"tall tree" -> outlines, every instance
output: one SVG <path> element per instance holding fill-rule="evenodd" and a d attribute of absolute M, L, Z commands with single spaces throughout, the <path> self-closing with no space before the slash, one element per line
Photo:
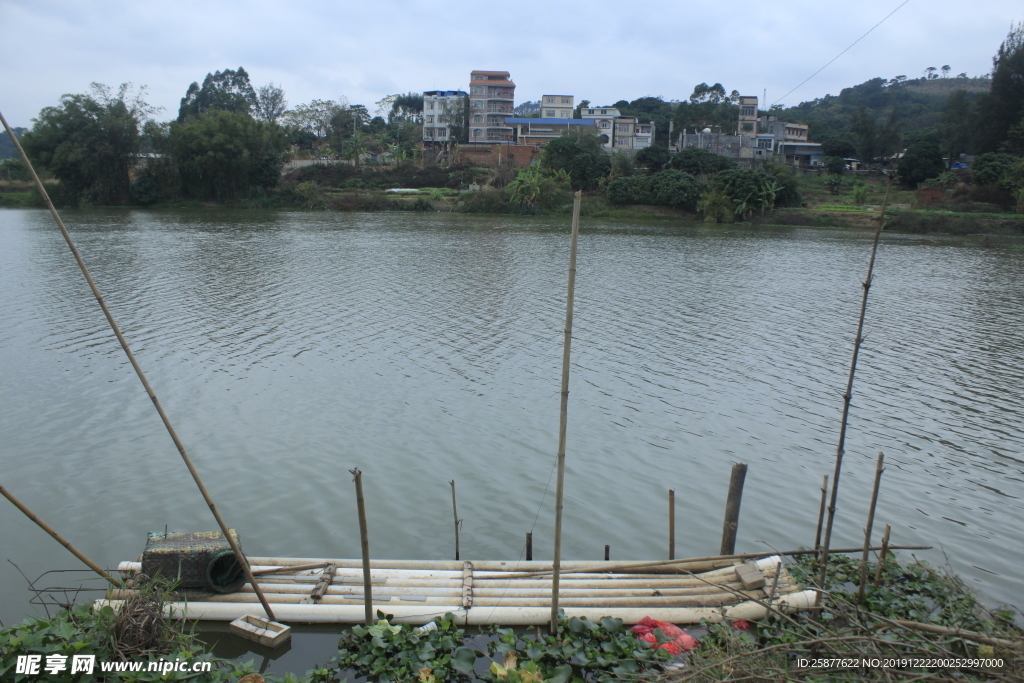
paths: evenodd
<path fill-rule="evenodd" d="M 979 143 L 980 151 L 996 151 L 1000 145 L 1008 136 L 1010 128 L 1024 117 L 1024 21 L 1013 27 L 993 59 L 992 85 L 989 93 L 980 100 L 981 139 Z"/>
<path fill-rule="evenodd" d="M 937 127 L 947 154 L 948 163 L 953 164 L 960 153 L 969 151 L 970 137 L 974 124 L 974 111 L 971 102 L 965 90 L 957 90 L 948 97 L 943 114 Z"/>
<path fill-rule="evenodd" d="M 331 131 L 331 122 L 338 112 L 348 106 L 343 97 L 340 102 L 315 99 L 308 103 L 298 105 L 283 115 L 285 123 L 301 131 L 305 131 L 314 135 L 318 138 L 325 138 Z"/>
<path fill-rule="evenodd" d="M 273 123 L 257 121 L 246 113 L 212 110 L 198 117 L 171 124 L 169 145 L 173 159 L 179 171 L 183 190 L 186 196 L 221 201 L 232 201 L 247 194 L 253 188 L 270 189 L 279 181 L 283 152 L 287 143 L 284 129 Z"/>
<path fill-rule="evenodd" d="M 142 124 L 157 110 L 144 101 L 145 87 L 134 93 L 130 83 L 122 84 L 116 94 L 103 84 L 91 83 L 89 94 L 69 94 L 62 96 L 60 107 L 45 107 L 34 121 L 33 128 L 21 138 L 27 154 L 59 178 L 67 200 L 103 204 L 120 204 L 129 201 L 130 171 L 140 150 Z"/>
<path fill-rule="evenodd" d="M 862 107 L 850 116 L 850 129 L 857 141 L 857 151 L 863 160 L 870 163 L 875 154 L 875 150 L 878 140 L 878 127 L 874 113 L 866 107 Z"/>
<path fill-rule="evenodd" d="M 698 104 L 706 102 L 713 104 L 717 104 L 729 99 L 721 83 L 716 83 L 712 86 L 708 86 L 706 83 L 702 82 L 695 87 L 689 99 L 691 104 Z"/>
<path fill-rule="evenodd" d="M 201 87 L 196 81 L 190 85 L 179 106 L 178 122 L 183 122 L 190 118 L 195 118 L 211 110 L 248 113 L 257 104 L 257 95 L 250 83 L 248 73 L 240 66 L 237 70 L 226 69 L 212 73 L 208 73 Z"/>
<path fill-rule="evenodd" d="M 287 102 L 282 88 L 274 83 L 269 83 L 256 89 L 252 113 L 256 119 L 268 122 L 275 122 L 282 117 L 287 109 Z"/>

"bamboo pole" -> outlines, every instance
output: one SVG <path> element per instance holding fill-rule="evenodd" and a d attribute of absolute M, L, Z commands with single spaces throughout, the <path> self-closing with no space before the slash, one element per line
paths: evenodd
<path fill-rule="evenodd" d="M 824 519 L 828 489 L 828 475 L 826 474 L 823 478 L 823 482 L 821 490 L 821 497 L 814 544 L 814 549 L 818 551 L 821 541 L 821 537 Z"/>
<path fill-rule="evenodd" d="M 723 525 L 723 532 L 720 553 L 724 555 L 732 555 L 735 551 L 735 544 L 744 482 L 747 469 L 747 465 L 742 463 L 735 463 L 732 468 Z"/>
<path fill-rule="evenodd" d="M 669 491 L 669 513 L 669 536 L 668 557 L 669 561 L 675 559 L 675 491 L 671 489 Z"/>
<path fill-rule="evenodd" d="M 894 175 L 890 172 L 877 229 L 874 236 L 866 279 L 862 283 L 863 293 L 847 384 L 843 399 L 843 405 L 833 478 L 823 544 L 820 549 L 818 582 L 820 588 L 824 588 L 831 537 L 836 507 L 839 483 L 845 446 L 845 441 L 855 373 L 859 351 L 863 340 L 863 328 L 869 292 L 872 283 L 873 269 L 881 233 L 885 225 L 885 212 Z"/>
<path fill-rule="evenodd" d="M 460 557 L 459 540 L 459 535 L 460 519 L 458 518 L 457 509 L 455 487 L 455 479 L 449 481 L 451 488 L 454 520 L 455 538 L 455 560 L 459 561 Z"/>
<path fill-rule="evenodd" d="M 890 525 L 886 524 L 885 531 L 883 535 L 881 548 L 875 574 L 874 579 L 874 586 L 878 586 L 881 580 L 881 576 L 886 560 L 886 554 L 889 548 L 888 546 L 890 535 Z"/>
<path fill-rule="evenodd" d="M 606 544 L 604 548 L 604 561 L 609 561 L 610 557 L 610 545 Z"/>
<path fill-rule="evenodd" d="M 552 635 L 558 632 L 558 600 L 559 572 L 561 560 L 561 540 L 564 488 L 565 458 L 570 361 L 577 248 L 582 192 L 578 190 L 574 196 L 571 232 L 569 273 L 568 279 L 561 387 L 560 421 L 557 460 L 556 510 L 554 547 L 552 571 L 553 576 L 550 625 Z"/>
<path fill-rule="evenodd" d="M 353 476 L 353 480 L 356 486 L 358 517 L 360 530 L 364 596 L 365 624 L 370 627 L 373 623 L 372 593 L 368 533 L 365 509 L 365 503 L 361 478 L 362 474 L 358 467 L 349 471 Z"/>
<path fill-rule="evenodd" d="M 883 466 L 884 456 L 882 452 L 879 452 L 876 465 L 876 469 L 867 523 L 865 533 L 864 551 L 862 555 L 859 587 L 857 601 L 859 603 L 863 601 L 864 593 L 868 570 L 867 566 L 869 554 L 867 549 L 870 545 L 870 540 L 880 483 L 881 476 L 884 470 Z"/>
<path fill-rule="evenodd" d="M 37 516 L 4 487 L 0 485 L 0 493 L 5 497 L 32 521 L 68 550 L 91 569 L 114 586 L 120 588 L 121 583 L 85 556 L 56 531 Z"/>
<path fill-rule="evenodd" d="M 693 573 L 706 571 L 724 566 L 734 566 L 736 562 L 729 562 L 725 565 L 715 563 L 727 561 L 766 558 L 774 555 L 787 556 L 794 556 L 819 553 L 813 549 L 805 550 L 777 551 L 737 554 L 725 556 L 713 556 L 665 561 L 646 562 L 611 566 L 598 565 L 591 567 L 581 567 L 573 569 L 571 573 L 616 573 L 626 569 L 639 570 L 651 570 L 661 568 L 671 569 Z M 534 571 L 519 572 L 514 570 L 509 570 L 508 578 L 544 576 L 552 573 L 551 569 L 542 569 Z M 888 550 L 930 550 L 934 546 L 890 546 Z M 835 549 L 830 552 L 844 554 L 859 553 L 863 551 L 863 547 Z M 871 547 L 870 551 L 878 551 L 881 547 Z M 700 568 L 688 567 L 683 566 L 698 564 Z"/>
<path fill-rule="evenodd" d="M 58 226 L 117 339 L 140 380 L 145 390 L 209 508 L 249 582 L 255 582 L 246 560 L 232 534 L 220 514 L 168 417 L 105 302 L 86 265 L 27 156 L 3 115 L 0 113 L 0 120 L 30 173 L 37 188 Z M 268 603 L 261 598 L 261 603 L 269 619 L 274 621 L 275 617 Z"/>
<path fill-rule="evenodd" d="M 532 532 L 527 532 L 526 537 L 526 561 L 533 561 L 533 549 Z"/>

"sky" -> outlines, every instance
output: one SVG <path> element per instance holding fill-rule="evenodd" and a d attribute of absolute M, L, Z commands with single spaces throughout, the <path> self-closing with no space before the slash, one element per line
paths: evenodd
<path fill-rule="evenodd" d="M 470 70 L 506 70 L 517 85 L 515 104 L 547 94 L 570 94 L 598 105 L 647 96 L 686 100 L 696 84 L 721 82 L 726 88 L 788 106 L 831 94 L 874 77 L 920 76 L 927 67 L 951 66 L 951 74 L 986 75 L 992 68 L 992 57 L 1013 24 L 1024 19 L 1021 0 L 984 0 L 968 3 L 939 0 L 900 0 L 733 2 L 566 0 L 455 3 L 448 0 L 381 0 L 353 2 L 254 0 L 177 0 L 170 2 L 115 0 L 0 0 L 0 109 L 11 125 L 28 127 L 42 107 L 57 105 L 62 94 L 87 92 L 90 83 L 146 85 L 148 103 L 164 108 L 157 120 L 175 119 L 180 99 L 193 81 L 201 82 L 208 72 L 244 66 L 255 87 L 270 82 L 281 85 L 291 106 L 319 98 L 367 105 L 372 114 L 375 102 L 392 93 L 438 89 L 467 89 Z M 893 11 L 897 11 L 824 70 L 794 92 L 789 92 Z"/>

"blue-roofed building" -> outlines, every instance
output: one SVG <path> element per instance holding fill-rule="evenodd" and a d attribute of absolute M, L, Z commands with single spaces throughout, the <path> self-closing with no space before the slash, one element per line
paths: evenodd
<path fill-rule="evenodd" d="M 595 129 L 593 120 L 583 119 L 559 118 L 529 118 L 505 117 L 505 125 L 513 128 L 515 144 L 543 144 L 566 133 L 593 133 Z"/>

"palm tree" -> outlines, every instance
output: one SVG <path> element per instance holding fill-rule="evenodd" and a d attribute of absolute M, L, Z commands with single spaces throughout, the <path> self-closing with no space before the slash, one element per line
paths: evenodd
<path fill-rule="evenodd" d="M 361 135 L 357 133 L 347 141 L 345 153 L 346 158 L 352 159 L 354 163 L 354 166 L 357 170 L 360 166 L 360 155 L 366 151 L 366 147 Z"/>

